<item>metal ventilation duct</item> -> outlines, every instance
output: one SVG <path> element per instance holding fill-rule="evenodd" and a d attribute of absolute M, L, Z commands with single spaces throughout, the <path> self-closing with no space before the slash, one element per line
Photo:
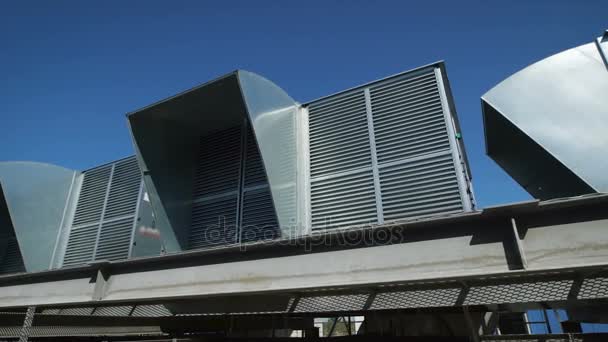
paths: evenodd
<path fill-rule="evenodd" d="M 485 132 L 487 154 L 492 158 L 524 188 L 534 197 L 544 199 L 572 196 L 595 192 L 608 192 L 608 179 L 605 174 L 608 169 L 608 159 L 602 157 L 608 149 L 607 131 L 608 95 L 608 64 L 605 58 L 608 47 L 608 39 L 606 35 L 593 43 L 587 44 L 556 54 L 531 65 L 509 77 L 484 94 L 481 98 Z"/>

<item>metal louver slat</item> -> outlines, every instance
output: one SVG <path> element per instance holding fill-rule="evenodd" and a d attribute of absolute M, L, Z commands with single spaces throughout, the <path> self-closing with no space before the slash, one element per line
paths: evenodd
<path fill-rule="evenodd" d="M 279 230 L 278 223 L 272 201 L 269 187 L 265 187 L 260 189 L 246 191 L 244 194 L 242 214 L 241 242 L 248 242 L 261 240 L 274 239 L 279 236 Z"/>
<path fill-rule="evenodd" d="M 246 155 L 245 166 L 245 187 L 267 183 L 267 179 L 264 167 L 257 143 L 252 130 L 250 126 L 248 126 L 247 139 Z"/>
<path fill-rule="evenodd" d="M 73 226 L 81 225 L 99 221 L 101 217 L 109 179 L 111 173 L 112 165 L 107 165 L 102 167 L 90 170 L 85 172 L 83 181 L 73 221 Z"/>
<path fill-rule="evenodd" d="M 193 249 L 214 246 L 232 244 L 237 243 L 236 214 L 237 216 L 238 197 L 235 195 L 229 195 L 204 201 L 193 204 L 191 226 L 188 243 L 188 248 Z"/>
<path fill-rule="evenodd" d="M 310 161 L 311 167 L 311 177 L 316 177 L 353 169 L 364 167 L 371 165 L 371 157 L 365 99 L 365 95 L 361 89 L 338 97 L 334 97 L 310 104 L 309 111 Z"/>
<path fill-rule="evenodd" d="M 385 220 L 393 220 L 438 214 L 446 214 L 463 211 L 463 207 L 451 154 L 447 152 L 427 158 L 421 159 L 380 168 L 380 180 Z"/>
<path fill-rule="evenodd" d="M 135 157 L 131 157 L 115 164 L 114 171 L 112 177 L 108 199 L 104 216 L 104 220 L 127 215 L 133 215 L 136 209 L 141 181 L 140 171 Z"/>
<path fill-rule="evenodd" d="M 0 274 L 4 274 L 26 272 L 23 260 L 18 243 L 15 237 L 9 237 L 6 243 L 6 249 L 2 259 L 0 259 Z"/>
<path fill-rule="evenodd" d="M 312 225 L 312 230 L 319 230 L 340 227 L 352 226 L 375 223 L 377 222 L 377 214 L 373 176 L 371 169 L 357 173 L 338 176 L 327 179 L 312 181 L 311 188 L 311 203 Z"/>
<path fill-rule="evenodd" d="M 421 155 L 450 149 L 450 145 L 437 83 L 433 69 L 430 69 L 422 74 L 415 77 L 404 77 L 374 86 L 370 88 L 371 105 L 374 125 L 374 130 L 378 160 L 379 164 L 415 157 Z"/>
<path fill-rule="evenodd" d="M 196 182 L 194 190 L 194 198 L 197 198 L 222 193 L 228 191 L 234 191 L 238 189 L 239 181 L 241 146 L 241 127 L 237 126 L 232 128 L 212 134 L 201 138 L 196 177 Z"/>
<path fill-rule="evenodd" d="M 93 255 L 99 226 L 97 222 L 95 224 L 88 226 L 76 228 L 72 228 L 65 253 L 63 264 L 64 266 L 80 264 L 89 262 L 93 259 Z"/>
<path fill-rule="evenodd" d="M 125 219 L 121 219 L 116 221 L 106 222 L 102 224 L 99 239 L 95 260 L 108 260 L 112 261 L 117 260 L 127 259 L 130 245 L 133 226 L 133 218 L 130 217 Z"/>

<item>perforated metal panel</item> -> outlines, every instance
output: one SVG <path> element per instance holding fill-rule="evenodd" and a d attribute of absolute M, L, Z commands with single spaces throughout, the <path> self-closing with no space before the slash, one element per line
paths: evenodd
<path fill-rule="evenodd" d="M 421 290 L 403 291 L 378 293 L 370 307 L 371 310 L 384 309 L 420 308 L 425 307 L 438 307 L 455 306 L 457 302 L 461 289 L 459 288 L 447 288 L 443 289 Z"/>
<path fill-rule="evenodd" d="M 464 302 L 464 305 L 474 305 L 504 303 L 535 302 L 548 301 L 567 300 L 573 281 L 574 280 L 557 280 L 553 281 L 543 281 L 498 285 L 471 287 Z"/>
<path fill-rule="evenodd" d="M 93 313 L 93 316 L 109 316 L 120 317 L 129 316 L 134 307 L 131 306 L 112 306 L 108 307 L 96 307 Z"/>
<path fill-rule="evenodd" d="M 343 311 L 357 311 L 363 309 L 369 296 L 368 294 L 355 294 L 353 295 L 341 295 L 329 296 L 307 297 L 300 298 L 293 312 L 320 312 Z"/>
<path fill-rule="evenodd" d="M 77 226 L 94 222 L 98 222 L 101 218 L 106 193 L 112 169 L 112 165 L 107 165 L 102 167 L 90 170 L 85 173 L 73 221 L 73 226 Z"/>
<path fill-rule="evenodd" d="M 584 280 L 578 294 L 578 299 L 608 298 L 608 277 L 598 277 Z"/>
<path fill-rule="evenodd" d="M 17 273 L 21 272 L 25 272 L 25 268 L 22 256 L 19 247 L 18 243 L 15 237 L 10 237 L 6 242 L 6 251 L 5 249 L 4 254 L 0 259 L 0 274 Z"/>

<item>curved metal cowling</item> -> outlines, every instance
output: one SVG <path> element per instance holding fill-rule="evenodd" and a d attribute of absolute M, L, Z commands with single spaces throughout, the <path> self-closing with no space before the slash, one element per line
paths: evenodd
<path fill-rule="evenodd" d="M 598 41 L 561 52 L 529 66 L 506 79 L 484 94 L 481 99 L 483 111 L 487 153 L 532 195 L 541 199 L 579 195 L 592 192 L 608 192 L 608 158 L 604 157 L 608 147 L 606 135 L 608 131 L 608 70 L 602 55 L 602 43 Z"/>
<path fill-rule="evenodd" d="M 156 225 L 160 229 L 166 251 L 177 251 L 188 249 L 190 224 L 193 210 L 193 190 L 196 186 L 197 162 L 197 152 L 200 148 L 201 138 L 248 122 L 263 162 L 263 169 L 268 182 L 276 216 L 280 229 L 280 236 L 292 234 L 297 210 L 296 185 L 296 113 L 299 105 L 280 88 L 266 79 L 253 73 L 239 70 L 128 115 L 128 119 L 138 160 L 155 214 Z M 208 149 L 220 149 L 220 145 Z"/>
<path fill-rule="evenodd" d="M 16 238 L 26 271 L 30 272 L 50 269 L 55 251 L 56 241 L 64 219 L 66 207 L 73 181 L 78 172 L 54 165 L 35 162 L 0 162 L 0 189 L 6 208 L 6 212 L 0 212 L 0 216 L 6 216 L 2 222 L 8 222 L 1 227 L 0 238 L 12 235 L 10 229 L 14 229 L 14 237 Z"/>

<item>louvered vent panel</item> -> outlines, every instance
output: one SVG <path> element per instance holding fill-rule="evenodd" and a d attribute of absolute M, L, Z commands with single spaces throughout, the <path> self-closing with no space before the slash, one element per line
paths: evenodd
<path fill-rule="evenodd" d="M 360 225 L 373 223 L 377 223 L 377 215 L 372 170 L 321 180 L 313 181 L 311 185 L 311 198 L 312 226 L 313 230 Z"/>
<path fill-rule="evenodd" d="M 191 228 L 189 236 L 189 249 L 193 249 L 212 246 L 231 244 L 236 243 L 236 229 L 237 199 L 237 195 L 229 195 L 214 199 L 193 204 L 192 213 Z"/>
<path fill-rule="evenodd" d="M 382 83 L 370 89 L 378 163 L 384 163 L 448 149 L 450 148 L 439 90 L 433 69 L 415 77 L 398 78 L 388 83 Z"/>
<path fill-rule="evenodd" d="M 6 250 L 2 259 L 0 259 L 0 274 L 4 274 L 25 272 L 25 268 L 23 260 L 18 243 L 16 238 L 9 238 L 6 246 Z"/>
<path fill-rule="evenodd" d="M 133 226 L 133 217 L 128 217 L 128 218 L 110 222 L 102 223 L 97 252 L 94 260 L 118 260 L 127 259 L 130 245 Z"/>
<path fill-rule="evenodd" d="M 245 165 L 245 187 L 256 185 L 263 184 L 267 183 L 267 179 L 264 167 L 257 143 L 252 130 L 250 126 L 248 126 L 246 158 Z"/>
<path fill-rule="evenodd" d="M 430 158 L 408 162 L 380 169 L 380 180 L 384 213 L 385 220 L 392 220 L 437 214 L 444 214 L 463 211 L 454 165 L 450 153 L 445 154 Z"/>
<path fill-rule="evenodd" d="M 93 259 L 93 255 L 95 246 L 98 229 L 98 224 L 94 224 L 94 225 L 76 228 L 72 228 L 69 239 L 63 263 L 64 266 L 80 264 L 89 262 Z"/>
<path fill-rule="evenodd" d="M 136 209 L 141 181 L 140 171 L 135 157 L 132 157 L 116 163 L 112 177 L 107 205 L 104 216 L 104 220 L 127 215 L 133 215 Z"/>
<path fill-rule="evenodd" d="M 359 90 L 345 95 L 316 102 L 309 105 L 309 126 L 311 177 L 315 177 L 363 167 L 371 165 L 371 158 L 365 100 L 364 92 Z"/>
<path fill-rule="evenodd" d="M 277 238 L 279 234 L 277 218 L 276 217 L 269 188 L 246 191 L 244 194 L 243 205 L 241 242 L 247 242 Z"/>
<path fill-rule="evenodd" d="M 240 160 L 241 134 L 241 128 L 238 126 L 233 128 L 212 134 L 201 138 L 200 145 L 194 193 L 194 198 L 197 198 L 229 191 L 237 191 L 239 182 Z"/>
<path fill-rule="evenodd" d="M 107 165 L 99 168 L 89 170 L 84 173 L 84 178 L 81 189 L 73 221 L 74 226 L 100 221 L 109 179 L 111 172 L 112 165 Z"/>

